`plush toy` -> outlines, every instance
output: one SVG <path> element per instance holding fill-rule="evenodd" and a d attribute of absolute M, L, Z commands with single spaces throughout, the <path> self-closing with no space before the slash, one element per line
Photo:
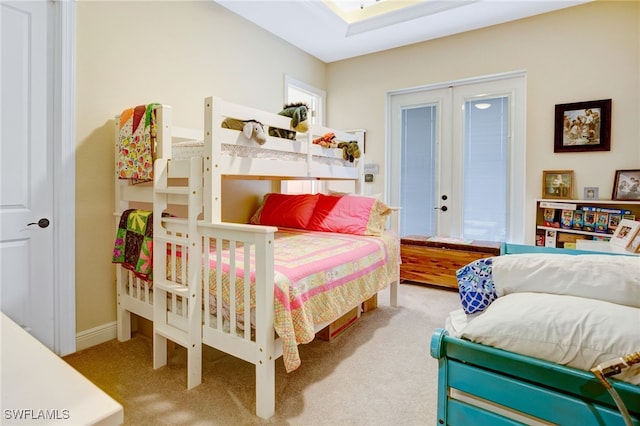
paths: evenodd
<path fill-rule="evenodd" d="M 336 148 L 338 145 L 338 141 L 337 143 L 335 135 L 333 132 L 329 132 L 324 135 L 313 140 L 313 143 L 321 146 L 325 148 Z"/>
<path fill-rule="evenodd" d="M 305 132 L 308 130 L 308 108 L 306 104 L 302 103 L 286 104 L 282 110 L 277 114 L 292 118 L 290 124 L 292 130 L 288 130 L 270 127 L 268 131 L 270 136 L 290 139 L 295 141 L 296 132 L 294 131 Z"/>
<path fill-rule="evenodd" d="M 342 142 L 338 143 L 337 147 L 343 149 L 343 158 L 353 163 L 355 159 L 360 158 L 361 154 L 359 147 L 356 141 L 352 141 L 348 142 Z"/>
<path fill-rule="evenodd" d="M 247 139 L 254 139 L 260 146 L 266 142 L 266 137 L 261 123 L 255 120 L 240 120 L 232 118 L 225 118 L 222 123 L 220 127 L 236 130 L 242 131 L 244 135 Z"/>

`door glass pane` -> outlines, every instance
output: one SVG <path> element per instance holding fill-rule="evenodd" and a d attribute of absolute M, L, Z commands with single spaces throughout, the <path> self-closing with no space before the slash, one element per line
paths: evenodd
<path fill-rule="evenodd" d="M 490 99 L 465 101 L 464 133 L 463 222 L 463 238 L 490 241 L 506 241 L 508 178 L 507 170 L 508 140 L 508 97 L 497 97 Z"/>
<path fill-rule="evenodd" d="M 434 196 L 436 185 L 436 169 L 435 164 L 436 148 L 436 106 L 426 106 L 402 109 L 402 122 L 401 138 L 402 144 L 401 167 L 401 189 L 400 232 L 401 236 L 412 235 L 435 235 L 435 223 Z"/>

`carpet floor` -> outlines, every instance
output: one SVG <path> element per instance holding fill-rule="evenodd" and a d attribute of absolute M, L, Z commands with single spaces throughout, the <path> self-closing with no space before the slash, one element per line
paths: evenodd
<path fill-rule="evenodd" d="M 303 365 L 292 373 L 286 373 L 281 360 L 276 361 L 276 415 L 266 421 L 255 416 L 255 374 L 253 365 L 203 345 L 203 383 L 191 390 L 186 390 L 186 350 L 178 346 L 170 352 L 168 365 L 157 370 L 152 369 L 152 344 L 148 337 L 138 333 L 126 343 L 113 340 L 64 357 L 66 361 L 124 406 L 125 425 L 325 425 L 338 426 L 361 425 L 436 425 L 437 361 L 429 355 L 430 336 L 435 328 L 442 327 L 449 312 L 459 308 L 458 293 L 453 291 L 409 284 L 401 284 L 398 308 L 389 307 L 388 291 L 382 291 L 378 297 L 378 308 L 366 313 L 341 335 L 331 342 L 316 340 L 299 348 Z"/>

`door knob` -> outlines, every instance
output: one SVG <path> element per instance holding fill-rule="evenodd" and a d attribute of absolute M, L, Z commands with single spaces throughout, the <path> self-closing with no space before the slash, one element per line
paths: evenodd
<path fill-rule="evenodd" d="M 448 208 L 447 206 L 443 206 L 441 207 L 436 207 L 433 209 L 439 209 L 444 212 L 445 212 L 449 209 Z"/>
<path fill-rule="evenodd" d="M 46 228 L 49 226 L 50 222 L 47 218 L 42 218 L 37 222 L 28 223 L 27 226 L 37 225 L 41 228 Z"/>

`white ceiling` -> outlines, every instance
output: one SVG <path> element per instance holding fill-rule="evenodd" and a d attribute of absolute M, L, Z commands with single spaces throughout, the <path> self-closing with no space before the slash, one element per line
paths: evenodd
<path fill-rule="evenodd" d="M 343 13 L 328 1 L 318 0 L 214 0 L 219 4 L 321 60 L 327 63 L 481 28 L 585 3 L 592 0 L 388 0 L 348 13 Z"/>

